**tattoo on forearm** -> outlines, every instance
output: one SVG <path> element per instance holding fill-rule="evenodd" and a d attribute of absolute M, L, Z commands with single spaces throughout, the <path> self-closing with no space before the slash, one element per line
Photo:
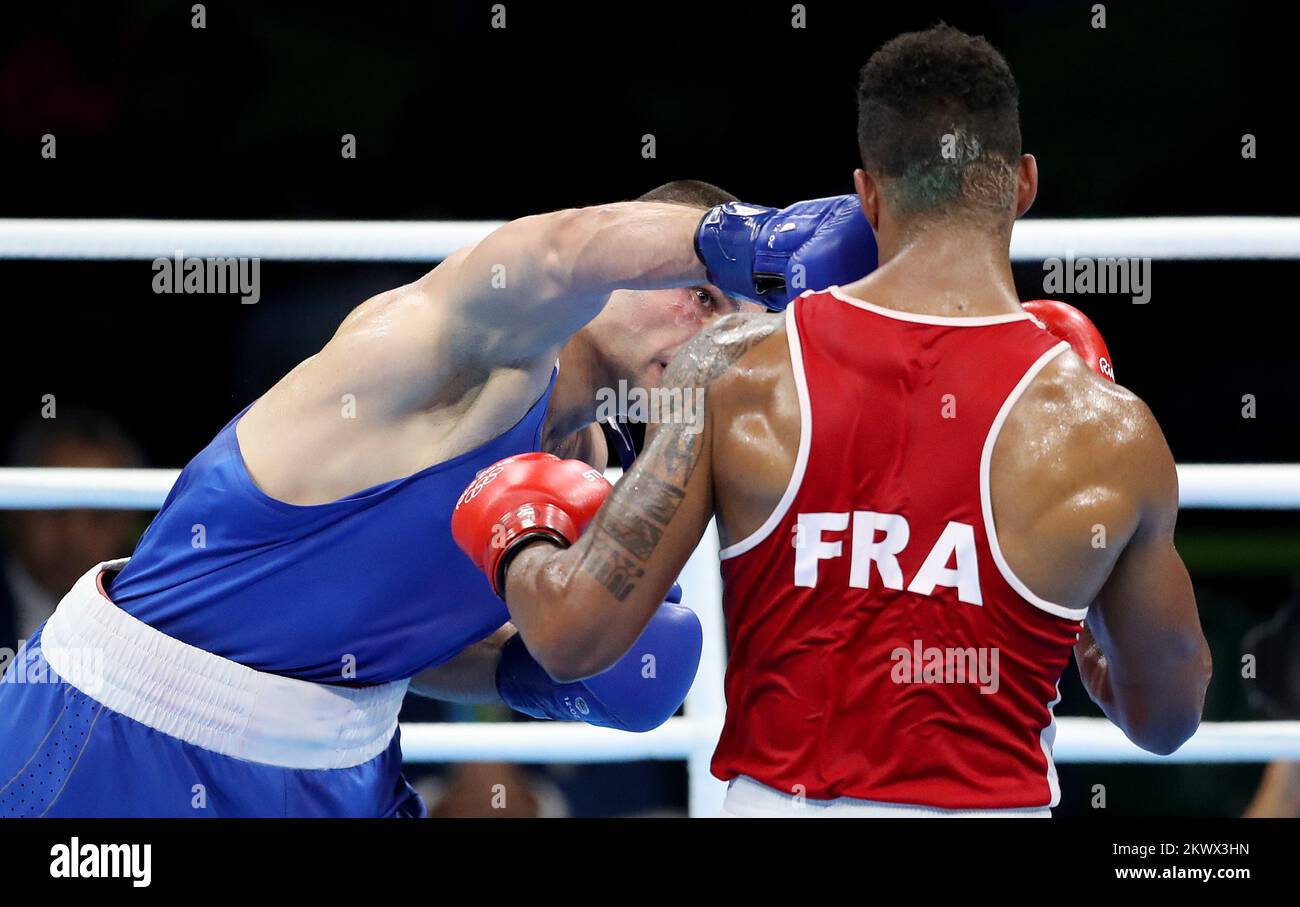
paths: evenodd
<path fill-rule="evenodd" d="M 603 533 L 610 538 L 615 540 L 630 553 L 642 561 L 647 560 L 662 537 L 663 527 L 648 519 L 641 513 L 613 514 L 603 525 Z"/>
<path fill-rule="evenodd" d="M 625 601 L 645 572 L 644 565 L 649 561 L 685 497 L 687 485 L 700 460 L 706 434 L 676 419 L 661 425 L 651 444 L 611 495 L 597 519 L 576 547 L 582 550 L 578 567 L 593 576 L 619 601 Z M 728 316 L 695 338 L 672 362 L 662 382 L 665 388 L 702 389 L 706 407 L 709 384 L 728 370 L 755 345 L 772 334 L 782 323 L 780 316 Z"/>
<path fill-rule="evenodd" d="M 596 540 L 589 547 L 583 560 L 583 567 L 605 587 L 617 601 L 623 602 L 634 588 L 638 579 L 644 575 L 644 569 L 639 566 L 636 560 L 606 541 Z"/>
<path fill-rule="evenodd" d="M 640 561 L 647 561 L 663 536 L 664 529 L 671 520 L 684 495 L 684 490 L 650 475 L 636 475 L 628 479 L 634 486 L 625 506 L 611 510 L 601 524 L 603 534 L 617 542 Z"/>
<path fill-rule="evenodd" d="M 682 489 L 653 475 L 636 475 L 633 480 L 635 494 L 646 519 L 661 526 L 670 521 L 684 495 Z"/>

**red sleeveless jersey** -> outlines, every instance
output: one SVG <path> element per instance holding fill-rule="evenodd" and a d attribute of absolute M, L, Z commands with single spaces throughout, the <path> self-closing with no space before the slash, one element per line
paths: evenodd
<path fill-rule="evenodd" d="M 712 768 L 724 781 L 743 774 L 780 791 L 816 800 L 844 797 L 954 809 L 986 809 L 1054 806 L 1059 796 L 1051 754 L 1057 686 L 1086 613 L 1037 598 L 1009 569 L 997 544 L 988 486 L 990 452 L 1007 413 L 1036 373 L 1067 346 L 1039 327 L 1028 314 L 954 318 L 916 315 L 876 307 L 833 289 L 800 297 L 787 310 L 787 332 L 801 411 L 800 447 L 790 484 L 773 514 L 753 535 L 723 550 L 724 605 L 730 650 L 726 680 L 727 716 Z"/>

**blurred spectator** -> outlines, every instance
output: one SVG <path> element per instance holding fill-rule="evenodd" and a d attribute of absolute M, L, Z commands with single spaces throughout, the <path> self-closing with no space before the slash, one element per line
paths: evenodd
<path fill-rule="evenodd" d="M 1267 765 L 1259 787 L 1243 815 L 1246 818 L 1300 818 L 1300 763 L 1278 761 Z"/>
<path fill-rule="evenodd" d="M 1256 659 L 1254 677 L 1244 678 L 1251 704 L 1263 717 L 1273 720 L 1300 720 L 1300 576 L 1297 576 L 1293 594 L 1272 619 L 1248 632 L 1242 642 L 1243 653 Z M 1267 766 L 1256 793 L 1243 815 L 1250 818 L 1300 818 L 1300 763 L 1276 761 Z"/>
<path fill-rule="evenodd" d="M 561 792 L 522 766 L 508 763 L 464 763 L 455 766 L 439 784 L 423 787 L 432 818 L 474 818 L 493 817 L 516 818 L 566 818 L 571 814 Z"/>
<path fill-rule="evenodd" d="M 19 640 L 27 639 L 48 617 L 72 584 L 96 562 L 130 554 L 139 529 L 140 515 L 131 511 L 79 509 L 12 511 L 0 514 L 4 530 L 4 550 L 0 552 L 0 648 L 15 649 Z M 137 443 L 110 415 L 87 410 L 60 414 L 57 418 L 32 420 L 19 428 L 10 444 L 8 465 L 20 467 L 78 467 L 123 468 L 143 466 L 143 458 Z"/>
<path fill-rule="evenodd" d="M 405 775 L 425 801 L 431 818 L 544 818 L 567 817 L 570 813 L 561 791 L 530 767 L 507 763 L 478 763 L 436 764 L 407 762 L 404 766 Z M 465 705 L 438 701 L 412 694 L 407 696 L 399 717 L 402 724 L 456 722 L 499 722 L 522 718 L 503 705 Z"/>

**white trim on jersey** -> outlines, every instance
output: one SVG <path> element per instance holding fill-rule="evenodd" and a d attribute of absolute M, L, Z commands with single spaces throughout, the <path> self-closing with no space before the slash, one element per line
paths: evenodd
<path fill-rule="evenodd" d="M 800 440 L 796 459 L 790 479 L 782 498 L 767 519 L 756 531 L 746 538 L 721 550 L 718 559 L 725 560 L 738 556 L 754 548 L 770 535 L 785 517 L 801 486 L 805 473 L 811 445 L 811 404 L 803 362 L 802 350 L 794 313 L 798 298 L 786 308 L 786 327 L 792 367 L 800 409 Z"/>
<path fill-rule="evenodd" d="M 1059 803 L 1060 797 L 1059 779 L 1052 755 L 1057 729 L 1054 712 L 1054 708 L 1060 701 L 1059 678 L 1055 686 L 1057 696 L 1047 705 L 1049 716 L 1049 722 L 1040 733 L 1040 745 L 1046 759 L 1047 771 L 1046 779 L 1048 783 L 1050 795 L 1050 801 L 1047 806 L 1054 809 Z"/>
<path fill-rule="evenodd" d="M 1058 355 L 1071 348 L 1069 342 L 1061 341 L 1043 354 L 1027 370 L 1002 404 L 984 442 L 980 463 L 979 479 L 981 503 L 987 539 L 993 559 L 1001 575 L 1018 594 L 1035 607 L 1059 617 L 1074 620 L 1083 620 L 1087 614 L 1088 608 L 1072 608 L 1048 601 L 1036 595 L 1011 569 L 1004 557 L 998 541 L 992 510 L 990 486 L 990 467 L 993 448 L 1010 411 L 1039 372 Z"/>
<path fill-rule="evenodd" d="M 882 307 L 844 293 L 838 286 L 830 286 L 826 291 L 839 300 L 855 307 L 897 320 L 932 325 L 964 327 L 975 327 L 1011 323 L 1034 319 L 1028 312 L 1010 313 L 986 316 L 942 316 L 921 314 Z"/>

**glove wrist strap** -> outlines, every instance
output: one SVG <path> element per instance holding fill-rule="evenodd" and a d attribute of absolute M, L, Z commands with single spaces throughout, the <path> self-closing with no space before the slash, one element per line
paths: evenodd
<path fill-rule="evenodd" d="M 562 548 L 569 547 L 577 533 L 572 517 L 559 506 L 549 504 L 525 504 L 502 516 L 493 528 L 493 537 L 489 544 L 496 551 L 487 560 L 492 566 L 489 574 L 495 593 L 504 599 L 506 574 L 511 561 L 527 545 L 534 541 L 546 540 Z"/>

